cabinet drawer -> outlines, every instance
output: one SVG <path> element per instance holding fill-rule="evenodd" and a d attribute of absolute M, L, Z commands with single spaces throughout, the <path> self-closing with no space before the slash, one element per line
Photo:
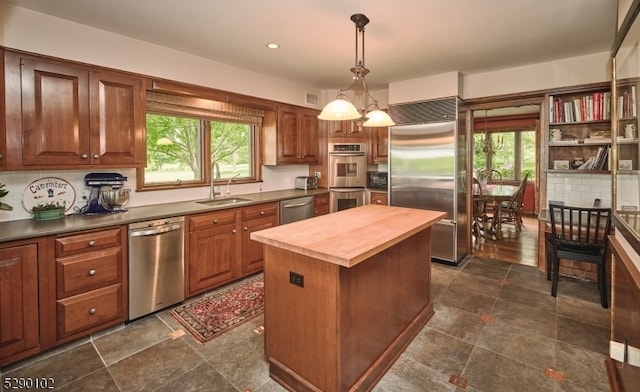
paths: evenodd
<path fill-rule="evenodd" d="M 328 194 L 324 194 L 322 195 L 318 195 L 314 196 L 314 206 L 317 208 L 323 206 L 328 206 L 329 202 L 329 196 Z"/>
<path fill-rule="evenodd" d="M 123 256 L 121 247 L 116 247 L 98 251 L 85 253 L 56 259 L 56 266 L 57 298 L 59 299 L 83 292 L 99 288 L 111 284 L 122 282 L 122 274 L 121 261 Z"/>
<path fill-rule="evenodd" d="M 322 206 L 315 206 L 314 209 L 314 216 L 318 216 L 328 214 L 329 212 L 329 207 L 328 205 L 324 205 Z"/>
<path fill-rule="evenodd" d="M 59 339 L 66 337 L 84 330 L 119 318 L 123 318 L 124 312 L 122 289 L 122 284 L 117 284 L 57 301 L 57 334 Z"/>
<path fill-rule="evenodd" d="M 189 217 L 189 230 L 191 231 L 211 228 L 214 227 L 231 224 L 235 224 L 237 214 L 237 210 L 232 210 L 219 212 L 200 215 L 193 216 Z"/>
<path fill-rule="evenodd" d="M 242 209 L 242 220 L 245 221 L 258 218 L 277 215 L 278 213 L 278 203 L 269 203 L 253 206 L 247 207 Z"/>
<path fill-rule="evenodd" d="M 372 192 L 370 195 L 370 203 L 373 204 L 378 204 L 387 205 L 388 203 L 388 197 L 386 193 Z"/>
<path fill-rule="evenodd" d="M 119 228 L 104 229 L 67 236 L 59 236 L 55 241 L 55 249 L 56 257 L 62 257 L 82 252 L 95 250 L 122 245 L 121 233 L 121 229 Z"/>

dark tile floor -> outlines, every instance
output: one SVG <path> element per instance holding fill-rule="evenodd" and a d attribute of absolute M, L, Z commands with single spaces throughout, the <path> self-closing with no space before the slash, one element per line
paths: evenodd
<path fill-rule="evenodd" d="M 569 280 L 560 281 L 558 298 L 550 297 L 550 284 L 542 273 L 531 267 L 474 257 L 458 268 L 433 263 L 433 289 L 435 314 L 373 391 L 463 391 L 449 381 L 454 374 L 467 381 L 466 392 L 528 391 L 542 392 L 609 391 L 604 364 L 608 348 L 610 321 L 609 311 L 600 307 L 597 289 L 594 283 Z M 189 335 L 172 337 L 171 333 L 181 328 L 173 318 L 163 311 L 32 359 L 2 368 L 2 377 L 54 377 L 56 391 L 244 391 L 250 389 L 257 392 L 280 391 L 285 390 L 269 378 L 267 363 L 263 354 L 263 336 L 252 331 L 263 323 L 261 316 L 201 346 Z M 548 369 L 561 373 L 565 380 L 561 382 L 547 376 Z"/>

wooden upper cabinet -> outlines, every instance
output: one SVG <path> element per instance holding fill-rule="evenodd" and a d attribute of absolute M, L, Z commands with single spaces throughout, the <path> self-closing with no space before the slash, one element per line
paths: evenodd
<path fill-rule="evenodd" d="M 268 120 L 270 115 L 268 112 L 263 130 L 263 164 L 267 165 L 313 163 L 320 163 L 320 133 L 317 116 L 319 112 L 315 110 L 299 107 L 283 105 L 279 105 L 275 113 L 275 121 Z"/>
<path fill-rule="evenodd" d="M 30 58 L 21 58 L 20 62 L 21 70 L 22 106 L 23 165 L 76 165 L 89 163 L 90 144 L 89 139 L 89 74 L 87 70 L 66 65 L 47 62 Z"/>
<path fill-rule="evenodd" d="M 90 101 L 91 153 L 92 163 L 107 165 L 121 165 L 142 166 L 146 165 L 146 113 L 145 91 L 142 78 L 119 73 L 102 71 L 90 73 Z"/>
<path fill-rule="evenodd" d="M 315 110 L 309 109 L 303 109 L 301 115 L 300 148 L 302 159 L 305 163 L 311 163 L 320 162 L 320 138 L 319 121 L 317 117 L 319 113 Z"/>
<path fill-rule="evenodd" d="M 371 127 L 370 130 L 371 137 L 370 138 L 370 146 L 369 163 L 386 163 L 388 160 L 388 137 L 389 127 Z"/>
<path fill-rule="evenodd" d="M 279 107 L 277 113 L 278 113 L 277 132 L 277 149 L 278 163 L 299 163 L 301 155 L 298 148 L 299 140 L 300 136 L 298 130 L 298 113 L 295 108 Z"/>
<path fill-rule="evenodd" d="M 38 57 L 8 52 L 6 65 L 7 79 L 7 102 L 14 102 L 7 105 L 7 138 L 9 149 L 15 155 L 11 161 L 19 168 L 74 168 L 79 166 L 132 167 L 144 166 L 146 162 L 145 121 L 145 91 L 143 78 L 125 73 L 90 69 L 80 65 Z"/>

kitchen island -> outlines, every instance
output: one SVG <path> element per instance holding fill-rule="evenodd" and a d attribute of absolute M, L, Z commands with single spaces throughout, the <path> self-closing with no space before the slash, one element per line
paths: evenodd
<path fill-rule="evenodd" d="M 264 244 L 265 308 L 265 352 L 270 362 L 270 376 L 288 389 L 298 391 L 352 391 L 371 390 L 433 314 L 430 280 L 431 267 L 430 250 L 431 226 L 446 215 L 442 212 L 378 205 L 367 205 L 252 233 L 251 238 Z"/>

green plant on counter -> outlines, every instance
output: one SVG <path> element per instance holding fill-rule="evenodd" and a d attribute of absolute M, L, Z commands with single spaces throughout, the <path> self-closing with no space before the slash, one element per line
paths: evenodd
<path fill-rule="evenodd" d="M 13 209 L 14 208 L 10 205 L 2 202 L 0 202 L 0 210 L 8 211 L 12 211 Z M 6 190 L 4 188 L 5 185 L 4 184 L 0 184 L 0 198 L 4 197 L 5 196 L 10 192 Z"/>
<path fill-rule="evenodd" d="M 47 211 L 51 210 L 64 209 L 64 206 L 61 205 L 57 203 L 52 203 L 48 204 L 39 204 L 33 207 L 32 210 L 33 212 L 40 211 Z"/>

